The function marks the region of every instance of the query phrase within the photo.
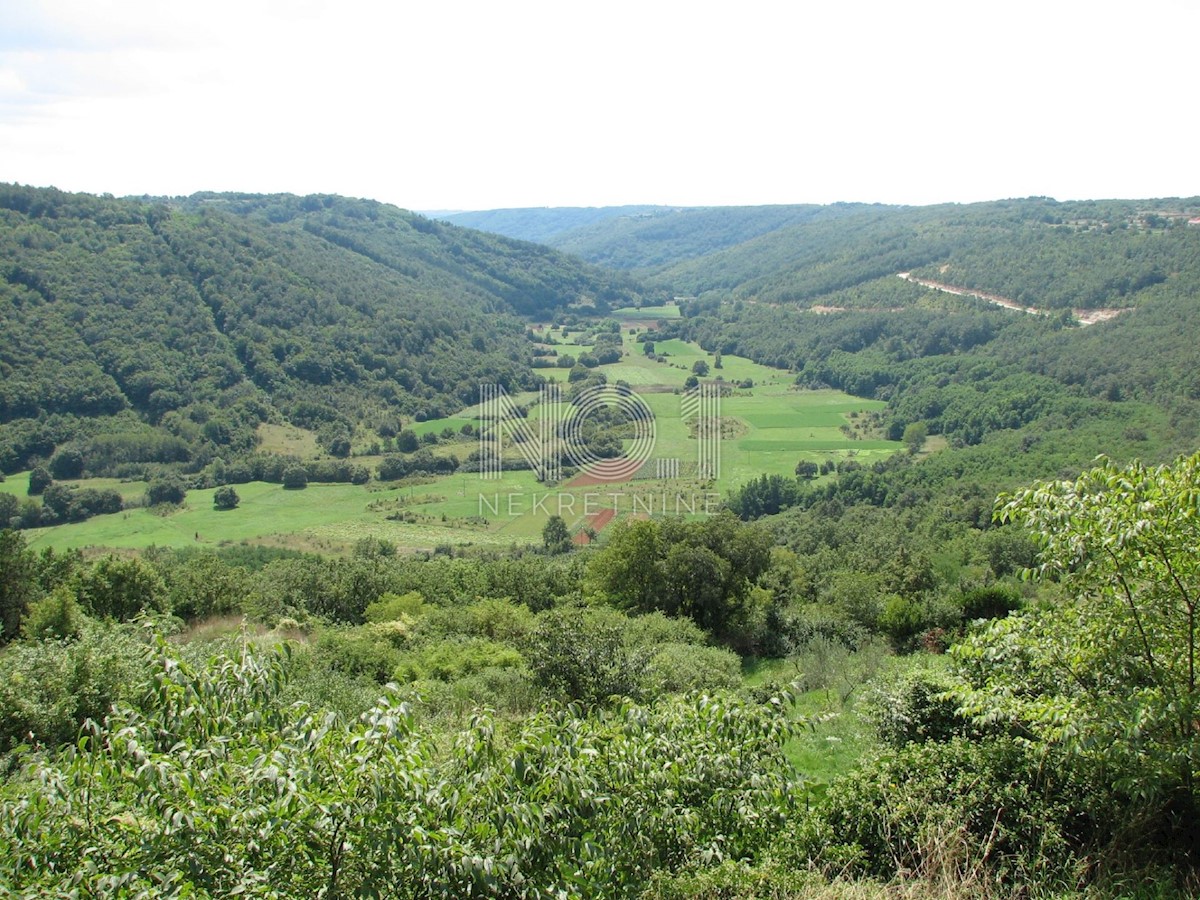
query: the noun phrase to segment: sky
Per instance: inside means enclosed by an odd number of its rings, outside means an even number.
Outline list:
[[[631,204],[720,205],[854,201],[921,204],[1043,195],[1066,199],[1200,195],[1200,50],[1200,4],[1192,0],[1144,0],[1119,3],[1065,0],[702,2],[395,0],[389,3],[239,0],[0,0],[0,181],[116,195],[186,195],[200,190],[344,194],[375,199],[418,211]]]

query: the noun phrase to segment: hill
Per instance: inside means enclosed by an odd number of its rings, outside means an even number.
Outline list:
[[[375,426],[401,415],[434,419],[474,399],[481,380],[518,388],[533,384],[522,316],[541,316],[576,303],[600,310],[641,300],[634,284],[547,248],[440,223],[380,203],[329,196],[203,194],[179,200],[117,199],[0,185],[0,317],[6,339],[0,347],[0,470],[14,471],[68,443],[90,441],[94,465],[113,474],[125,463],[203,461],[251,449],[256,427],[264,421],[285,421],[322,432],[329,443],[364,422]]]
[[[502,235],[514,239],[538,242],[553,246],[561,235],[614,219],[651,216],[670,211],[668,207],[646,206],[617,206],[613,207],[564,207],[520,208],[446,213],[434,217],[452,224]]]
[[[546,243],[595,263],[635,271],[663,288],[691,295],[717,293],[740,299],[804,305],[845,305],[843,297],[829,303],[825,297],[903,272],[965,290],[992,294],[1020,305],[1048,309],[1128,308],[1149,297],[1194,296],[1200,289],[1200,226],[1187,224],[1200,213],[1200,197],[1186,199],[1059,202],[1046,198],[916,207],[851,204],[678,209],[657,209],[639,216],[612,215],[565,230],[554,231],[557,210],[507,211],[506,220],[522,219],[529,234],[543,229]],[[905,293],[891,283],[872,285],[859,305],[906,306]]]

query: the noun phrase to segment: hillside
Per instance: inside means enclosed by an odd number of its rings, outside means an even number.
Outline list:
[[[573,229],[554,231],[556,210],[507,211],[509,220],[519,211],[530,234],[538,230],[534,220],[546,222],[545,242],[594,263],[636,271],[666,289],[694,296],[712,292],[762,302],[831,306],[845,304],[824,299],[833,292],[856,288],[903,271],[960,288],[1003,296],[1020,305],[1049,309],[1129,308],[1149,297],[1179,297],[1200,294],[1200,227],[1187,223],[1200,213],[1200,198],[1062,202],[1043,197],[972,204],[908,207],[855,204],[657,210],[644,216],[610,216]],[[905,304],[896,285],[885,283],[871,286],[859,304],[889,307]]]
[[[532,241],[555,246],[559,236],[618,218],[637,218],[669,212],[671,207],[642,206],[522,208],[456,212],[430,216],[456,225],[484,231],[520,240]]]
[[[0,316],[6,340],[0,348],[0,468],[11,472],[64,443],[102,437],[110,469],[122,463],[197,461],[250,449],[258,423],[284,420],[324,433],[327,439],[401,415],[427,419],[452,412],[473,397],[481,380],[522,388],[532,383],[521,315],[544,315],[574,303],[627,305],[640,299],[632,283],[543,247],[436,222],[380,203],[327,196],[198,195],[180,200],[123,200],[4,185],[0,189]]]

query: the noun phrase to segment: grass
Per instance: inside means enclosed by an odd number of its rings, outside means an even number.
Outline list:
[[[611,317],[620,320],[652,320],[676,318],[680,318],[680,310],[677,305],[672,304],[668,305],[635,307],[625,307],[614,310],[610,313]]]
[[[624,331],[625,355],[619,362],[599,367],[611,382],[626,380],[651,410],[655,420],[655,447],[638,480],[626,484],[545,488],[527,471],[509,471],[495,483],[467,473],[410,481],[397,486],[312,484],[302,491],[286,491],[277,485],[258,483],[235,486],[243,501],[237,510],[222,513],[212,509],[212,490],[190,491],[185,507],[168,515],[137,508],[75,524],[32,530],[27,536],[34,547],[135,549],[152,545],[172,547],[245,543],[328,552],[341,552],[363,537],[382,538],[408,549],[432,549],[441,544],[502,546],[538,544],[547,516],[560,513],[572,529],[582,528],[588,516],[610,506],[621,516],[640,513],[697,515],[746,481],[761,474],[791,475],[801,458],[818,462],[854,457],[867,464],[902,449],[901,443],[852,437],[842,429],[856,422],[852,415],[885,405],[830,390],[796,390],[789,374],[734,356],[723,356],[721,369],[709,373],[737,383],[750,378],[754,386],[720,400],[726,435],[720,446],[720,476],[710,481],[696,480],[698,444],[681,415],[681,391],[695,361],[703,358],[713,368],[716,359],[696,345],[677,340],[656,342],[656,349],[672,354],[665,363],[646,358],[641,344]],[[318,450],[313,433],[289,426],[267,425],[260,427],[261,449],[311,458]],[[479,424],[479,405],[472,405],[449,417],[406,426],[421,434]],[[141,499],[145,484],[93,478],[79,485],[116,488],[127,501]],[[472,437],[429,447],[436,455],[454,453],[461,459],[478,446]],[[658,460],[678,460],[680,478],[654,479]],[[0,490],[25,497],[28,475],[10,476]],[[568,370],[535,370],[544,376],[566,379]],[[512,398],[515,403],[530,403],[537,395],[528,391]],[[359,457],[353,461],[372,468],[380,457]],[[516,459],[516,447],[506,438],[506,456]],[[533,405],[529,420],[536,422],[544,408]]]
[[[264,423],[259,426],[257,433],[259,444],[258,448],[261,452],[295,456],[304,459],[312,458],[320,452],[314,433],[288,424],[278,425]]]

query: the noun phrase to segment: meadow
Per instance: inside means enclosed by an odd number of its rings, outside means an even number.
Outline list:
[[[650,457],[632,481],[622,484],[539,484],[529,471],[506,471],[499,480],[484,480],[476,473],[411,478],[395,484],[311,484],[301,491],[258,482],[235,486],[242,501],[235,510],[216,511],[211,489],[190,491],[183,507],[167,511],[137,506],[82,522],[31,530],[27,536],[32,547],[132,549],[154,546],[174,548],[244,542],[327,552],[343,552],[361,538],[385,539],[407,550],[430,551],[444,545],[538,545],[547,516],[561,514],[575,534],[608,517],[600,512],[613,508],[616,520],[626,515],[664,514],[702,515],[718,507],[722,495],[761,473],[792,475],[798,462],[855,459],[867,465],[897,451],[902,445],[870,436],[859,426],[862,415],[885,405],[832,390],[797,390],[788,373],[726,354],[717,370],[715,357],[694,344],[678,340],[656,342],[656,360],[646,356],[634,333],[643,309],[621,323],[625,354],[620,361],[599,367],[610,383],[627,382],[654,414],[654,446]],[[697,441],[681,414],[682,388],[698,359],[710,364],[709,376],[738,386],[720,400],[722,438],[716,478],[697,478]],[[263,426],[261,450],[311,457],[317,453],[313,434],[291,426]],[[480,424],[480,409],[475,405],[445,418],[410,424],[417,435]],[[118,489],[128,505],[140,501],[145,483],[89,478],[78,485]],[[430,447],[436,455],[455,454],[461,461],[478,446],[473,438],[465,437]],[[11,476],[0,489],[24,498],[28,485],[28,474]],[[578,333],[555,337],[560,352],[584,352]],[[504,439],[504,456],[514,460],[520,455],[508,434]],[[565,382],[567,369],[538,369],[539,373]],[[379,456],[358,456],[355,460],[373,469]],[[537,394],[523,393],[512,400],[530,405]],[[533,403],[529,422],[536,423],[541,409]],[[678,473],[672,478],[657,478],[659,471]]]

